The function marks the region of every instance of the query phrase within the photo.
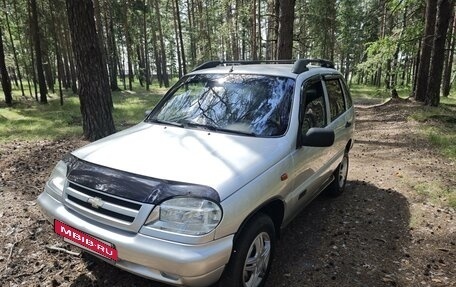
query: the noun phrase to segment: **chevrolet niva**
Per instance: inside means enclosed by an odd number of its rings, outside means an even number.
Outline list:
[[[344,190],[353,138],[355,117],[352,101],[344,79],[331,62],[318,59],[301,59],[294,61],[265,61],[207,62],[179,80],[142,122],[135,126],[90,144],[71,153],[58,162],[38,199],[40,206],[53,225],[54,231],[66,241],[134,274],[173,285],[206,286],[216,283],[222,286],[263,286],[270,270],[277,238],[281,230],[313,199],[324,190],[332,195],[338,195]]]

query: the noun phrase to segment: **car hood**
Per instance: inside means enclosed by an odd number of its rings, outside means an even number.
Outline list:
[[[141,123],[133,127],[105,138],[74,151],[73,155],[85,161],[114,169],[152,178],[209,186],[218,191],[221,201],[285,157],[290,147],[286,145],[283,138],[262,138],[236,135],[146,123]]]

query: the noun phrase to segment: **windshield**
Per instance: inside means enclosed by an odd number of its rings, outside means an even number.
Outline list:
[[[238,74],[199,74],[183,78],[177,85],[156,108],[148,119],[149,121],[182,126],[249,135],[266,137],[283,135],[288,128],[294,84],[294,79],[270,76]]]

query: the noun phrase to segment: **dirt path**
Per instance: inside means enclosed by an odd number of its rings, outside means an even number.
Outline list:
[[[455,210],[443,207],[446,203],[436,196],[430,201],[430,190],[437,186],[442,188],[456,186],[455,165],[436,154],[424,139],[417,135],[416,123],[406,119],[414,107],[414,103],[401,102],[373,108],[357,107],[357,142],[351,154],[350,180],[345,194],[335,199],[320,197],[295,219],[284,231],[278,244],[271,274],[267,286],[456,286],[456,227]],[[85,143],[80,140],[63,141],[17,142],[0,145],[0,286],[164,286],[121,271],[87,254],[76,256],[48,249],[50,247],[59,247],[78,252],[52,235],[51,225],[45,221],[35,201],[56,161],[65,153]]]

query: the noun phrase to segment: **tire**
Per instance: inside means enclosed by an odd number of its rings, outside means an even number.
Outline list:
[[[242,230],[239,236],[236,240],[234,246],[229,263],[226,267],[218,285],[220,287],[260,287],[264,286],[269,273],[275,248],[276,238],[274,225],[270,217],[260,213],[250,220],[246,226]]]
[[[327,196],[335,197],[340,195],[344,192],[347,179],[349,163],[349,157],[348,153],[345,153],[341,162],[338,166],[336,170],[334,172],[334,178],[333,182],[329,185],[326,191]]]

